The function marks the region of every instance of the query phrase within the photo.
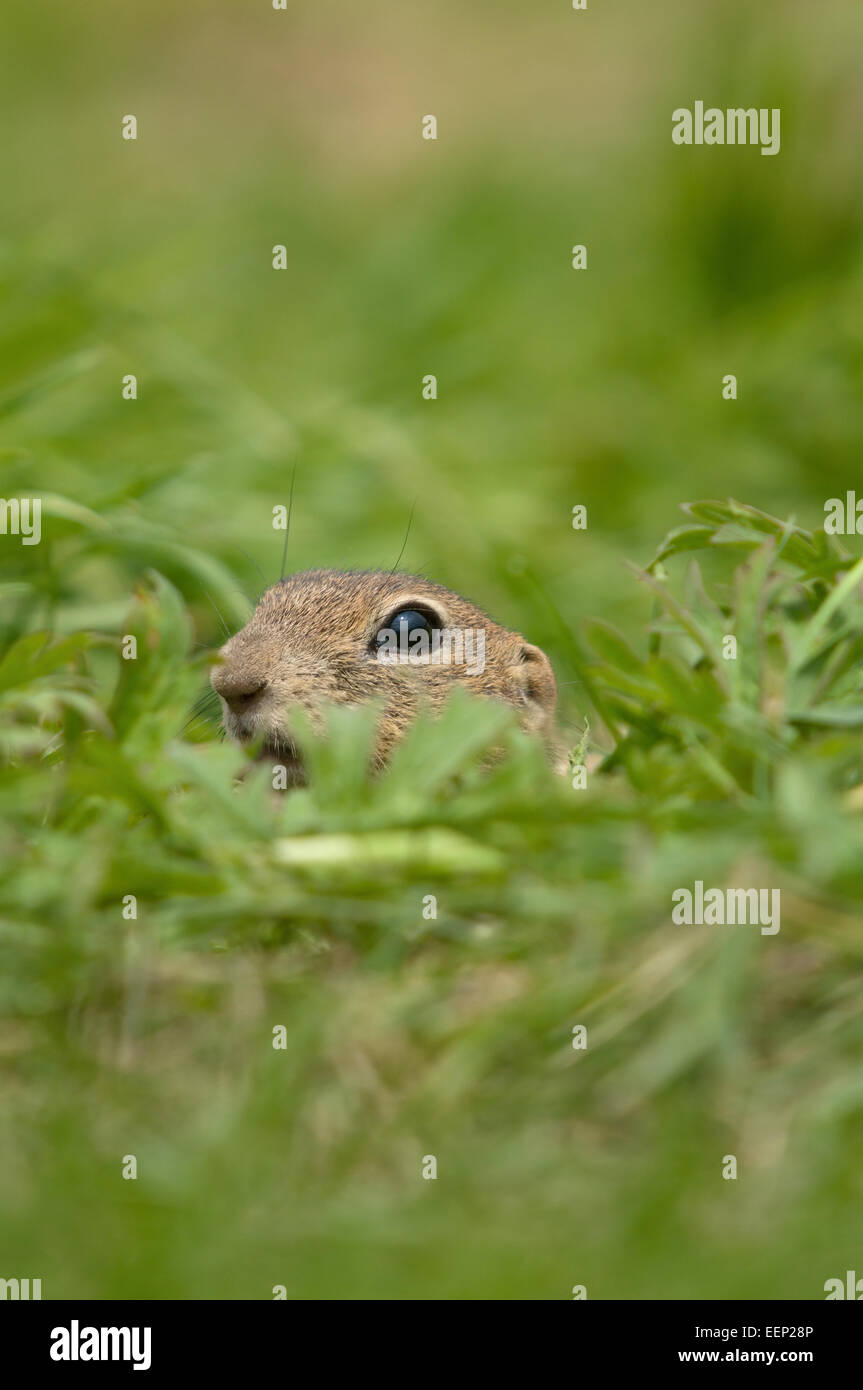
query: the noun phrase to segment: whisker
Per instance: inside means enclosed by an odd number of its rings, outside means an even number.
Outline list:
[[[286,559],[290,529],[295,482],[296,478],[296,466],[295,464],[292,474],[286,530],[281,567],[280,582],[284,581],[285,571]]]
[[[412,506],[405,535],[403,543],[397,559],[390,573],[394,574],[401,560],[406,548],[418,499],[415,499]]]
[[[210,602],[217,616],[222,624],[226,637],[230,638],[231,634],[230,630],[221,613],[208,591],[204,590],[206,596]]]
[[[269,587],[268,583],[264,574],[260,567],[251,555],[246,551],[238,547],[234,547],[246,558],[257,572],[261,579],[264,589]]]
[[[204,691],[195,701],[192,707],[194,711],[198,712],[204,709],[208,706],[217,707],[219,698],[215,690],[211,688]]]
[[[206,687],[194,702],[191,708],[192,712],[189,718],[183,726],[184,733],[195,723],[213,724],[219,710],[219,698],[217,692],[211,687]]]

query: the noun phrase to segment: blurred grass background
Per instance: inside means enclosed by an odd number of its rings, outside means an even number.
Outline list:
[[[431,867],[308,882],[269,861],[273,814],[260,788],[236,809],[233,753],[208,744],[202,765],[176,739],[207,648],[221,637],[208,592],[233,627],[281,558],[269,517],[297,472],[290,566],[392,566],[417,503],[403,565],[460,590],[548,651],[560,677],[565,718],[577,731],[586,709],[566,629],[599,614],[639,641],[651,609],[622,562],[647,563],[684,499],[732,495],[815,528],[827,498],[859,485],[863,421],[861,8],[850,0],[592,5],[497,3],[235,4],[32,6],[10,0],[2,16],[3,214],[0,242],[0,456],[3,496],[53,495],[41,547],[0,546],[7,632],[157,633],[153,701],[111,704],[117,662],[97,640],[88,657],[93,696],[128,733],[122,758],[71,740],[59,785],[57,747],[13,761],[4,790],[2,1277],[43,1277],[45,1296],[264,1297],[279,1282],[295,1297],[564,1297],[581,1282],[593,1297],[809,1297],[860,1260],[859,1014],[848,975],[859,963],[858,874],[818,845],[840,833],[830,798],[796,820],[768,851],[842,899],[788,916],[768,979],[754,938],[703,945],[669,935],[666,890],[743,854],[752,826],[721,804],[659,835],[648,806],[608,792],[583,811],[524,759],[465,811],[432,787],[425,820],[459,821],[510,867],[456,878],[434,930],[420,916],[422,893],[439,890]],[[781,107],[782,153],[672,146],[671,110],[699,99],[721,106]],[[350,775],[331,767],[316,811],[286,809],[289,830],[417,822],[395,795],[370,812]],[[567,1037],[590,1004],[606,1042],[576,1067]],[[746,1181],[718,1179],[724,1152],[746,1154]],[[133,925],[118,913],[126,891],[147,902]],[[139,1155],[140,1181],[119,1180],[122,1154]],[[441,1179],[419,1180],[422,1154],[438,1154]],[[271,1050],[269,1028],[288,1025],[288,1052]],[[438,142],[420,140],[423,114],[438,116]],[[570,269],[571,245],[584,242],[589,271]],[[588,505],[588,531],[572,532],[571,507]],[[124,114],[138,116],[137,142],[119,138]],[[421,399],[424,374],[438,375],[439,400]],[[739,377],[739,400],[720,398],[727,372]],[[288,247],[288,271],[271,270],[274,244]],[[128,372],[138,376],[138,401],[120,397]]]

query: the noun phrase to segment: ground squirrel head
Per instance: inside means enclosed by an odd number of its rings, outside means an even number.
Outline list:
[[[286,765],[295,784],[304,780],[299,756],[291,731],[291,710],[302,709],[314,728],[320,728],[326,703],[354,705],[382,701],[376,757],[381,766],[421,708],[439,709],[456,684],[517,709],[523,729],[542,735],[551,744],[557,688],[549,660],[539,648],[497,624],[465,598],[421,577],[392,572],[320,570],[292,575],[265,591],[250,622],[224,645],[210,678],[222,704],[224,729],[231,738],[241,742],[263,740],[263,753]]]

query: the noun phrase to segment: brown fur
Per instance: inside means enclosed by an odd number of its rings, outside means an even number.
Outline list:
[[[523,729],[542,736],[551,754],[555,752],[554,715],[557,689],[548,657],[518,634],[499,626],[463,597],[421,577],[376,571],[311,570],[288,577],[264,593],[250,622],[224,645],[210,679],[221,698],[224,726],[229,736],[242,742],[263,737],[265,753],[286,764],[296,784],[303,780],[302,768],[289,726],[290,709],[300,707],[316,729],[322,727],[322,708],[327,702],[354,705],[384,699],[376,758],[381,766],[423,705],[438,710],[456,684],[517,709]],[[397,611],[410,607],[433,612],[443,627],[485,631],[485,671],[468,674],[464,665],[388,664],[378,660],[374,637]]]

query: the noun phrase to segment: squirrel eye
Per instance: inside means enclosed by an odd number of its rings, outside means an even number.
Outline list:
[[[386,643],[388,633],[393,632],[400,641],[409,637],[411,633],[419,630],[431,632],[432,624],[427,615],[415,609],[405,609],[399,611],[390,618],[387,626],[380,629],[377,634],[376,640],[379,647]]]

